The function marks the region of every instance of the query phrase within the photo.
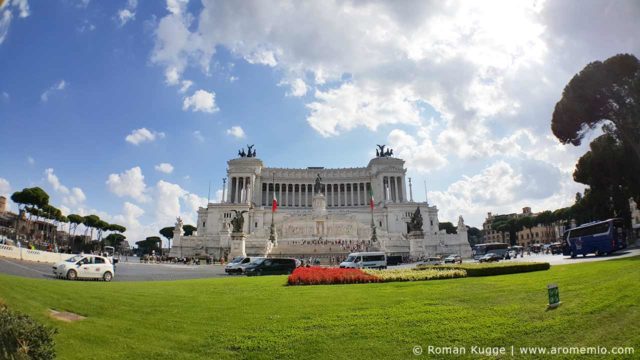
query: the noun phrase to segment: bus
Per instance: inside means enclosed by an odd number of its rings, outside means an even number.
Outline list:
[[[618,250],[627,248],[627,235],[624,226],[623,220],[619,218],[614,218],[602,221],[587,223],[572,229],[565,231],[563,238],[564,242],[563,247],[563,255],[574,258],[578,255],[586,256],[587,254],[606,255]]]
[[[483,256],[488,253],[494,253],[504,258],[506,256],[509,246],[508,244],[504,243],[486,243],[484,244],[478,244],[474,245],[473,250],[473,254],[474,260],[478,260]]]

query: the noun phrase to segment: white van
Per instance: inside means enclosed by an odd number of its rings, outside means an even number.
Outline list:
[[[244,272],[244,268],[253,262],[259,259],[261,259],[264,257],[249,257],[239,256],[235,258],[230,262],[226,265],[224,271],[228,274],[241,274]]]
[[[340,268],[370,268],[387,269],[387,260],[386,256],[384,252],[360,252],[358,253],[353,253],[349,254],[346,260],[340,264]]]

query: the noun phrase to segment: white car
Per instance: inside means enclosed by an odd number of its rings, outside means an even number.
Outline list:
[[[62,262],[58,263],[53,266],[53,272],[55,276],[72,280],[83,278],[87,278],[102,279],[108,282],[112,280],[114,276],[114,267],[107,257],[92,255],[76,255]]]

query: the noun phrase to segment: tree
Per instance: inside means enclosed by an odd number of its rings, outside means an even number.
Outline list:
[[[456,234],[457,232],[457,228],[450,222],[440,222],[439,225],[439,230],[445,230],[447,234]]]
[[[111,233],[104,238],[104,245],[107,246],[112,246],[117,250],[120,245],[126,238],[124,235],[117,233]]]
[[[161,229],[160,229],[159,233],[168,240],[169,248],[171,248],[171,241],[173,237],[174,227],[170,226],[169,227],[165,227]]]
[[[160,238],[156,236],[151,236],[153,237],[148,237],[144,240],[136,242],[137,247],[140,254],[150,254],[154,251],[159,252],[160,248],[161,240]]]
[[[184,234],[184,236],[190,236],[198,229],[194,226],[188,224],[183,226]]]
[[[99,226],[100,218],[96,215],[89,215],[84,217],[83,223],[86,228],[91,231],[91,235],[90,237],[93,241],[93,230]]]
[[[636,161],[640,161],[640,62],[635,56],[628,54],[619,54],[608,59],[603,62],[597,61],[591,63],[573,77],[564,89],[561,100],[556,104],[553,115],[551,125],[554,134],[563,144],[570,143],[578,146],[589,129],[593,129],[604,120],[610,120],[614,125],[613,134],[634,152]]]
[[[71,229],[73,229],[73,233],[72,238],[76,239],[75,238],[75,233],[78,225],[83,224],[85,219],[81,216],[76,214],[71,214],[67,216],[67,217],[69,221],[69,231],[71,235]]]

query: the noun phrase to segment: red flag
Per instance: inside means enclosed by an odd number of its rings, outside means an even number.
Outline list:
[[[274,194],[272,202],[272,212],[276,212],[278,205],[277,198],[276,200],[275,194]]]
[[[370,208],[373,210],[375,206],[374,203],[374,201],[373,192],[371,188],[369,189],[370,201]]]

